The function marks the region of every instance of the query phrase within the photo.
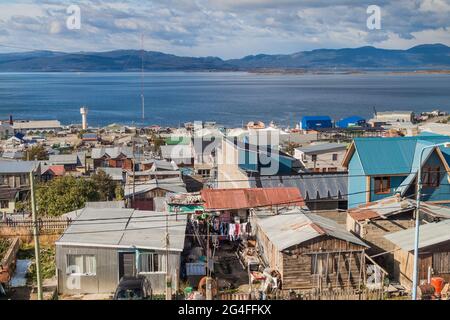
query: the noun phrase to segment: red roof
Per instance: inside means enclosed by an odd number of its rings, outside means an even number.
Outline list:
[[[50,169],[52,171],[55,176],[63,176],[65,174],[65,170],[63,165],[50,165],[46,171],[47,173]]]
[[[249,189],[205,189],[200,192],[206,209],[213,210],[243,209],[281,205],[296,205],[301,206],[305,205],[304,199],[302,197],[298,188],[253,188]]]

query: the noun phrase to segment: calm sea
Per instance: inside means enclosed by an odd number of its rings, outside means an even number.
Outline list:
[[[251,120],[273,121],[284,126],[291,125],[305,115],[328,115],[336,119],[351,115],[372,116],[374,108],[378,111],[397,110],[425,111],[436,109],[450,111],[450,75],[400,75],[378,74],[352,75],[267,75],[243,73],[167,73],[145,73],[144,78],[146,116],[145,124],[177,125],[184,122],[197,120],[214,121],[229,126],[238,126]],[[88,121],[90,125],[104,125],[112,123],[141,123],[140,73],[0,73],[0,119],[5,119],[11,114],[17,119],[57,119],[66,124],[81,122],[79,111],[80,106],[86,105],[89,109]]]

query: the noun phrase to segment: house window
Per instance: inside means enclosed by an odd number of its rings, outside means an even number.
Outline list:
[[[332,154],[332,161],[338,161],[338,154]]]
[[[311,158],[313,162],[317,161],[317,155],[313,154],[311,157]]]
[[[165,265],[162,260],[163,257],[159,254],[155,253],[141,253],[139,256],[139,268],[140,266],[139,272],[144,273],[148,273],[165,272]]]
[[[374,179],[374,183],[375,187],[374,190],[375,194],[389,194],[391,190],[390,189],[390,177],[375,177]]]
[[[91,276],[96,275],[96,257],[93,255],[78,255],[68,254],[67,257],[67,274],[76,274],[89,275]]]
[[[423,187],[430,187],[434,188],[439,187],[441,178],[440,171],[440,167],[428,167],[423,167],[422,182]]]
[[[5,209],[9,208],[9,201],[7,200],[1,200],[0,203],[0,207],[1,209]]]

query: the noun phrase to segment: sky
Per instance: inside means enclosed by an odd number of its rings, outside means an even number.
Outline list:
[[[37,50],[49,50],[70,52],[87,51],[106,51],[120,49],[140,49],[142,36],[144,49],[186,56],[216,56],[226,59],[261,53],[272,54],[285,54],[322,48],[344,48],[370,45],[381,48],[405,49],[419,44],[432,43],[442,43],[450,46],[450,0],[368,0],[195,0],[123,0],[119,1],[87,0],[0,0],[0,52],[11,52]],[[381,28],[370,30],[367,26],[367,7],[374,4],[380,8]],[[80,29],[69,29],[66,22],[70,15],[66,11],[71,4],[80,8]]]

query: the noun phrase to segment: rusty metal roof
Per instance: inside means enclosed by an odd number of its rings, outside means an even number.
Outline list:
[[[388,197],[375,202],[371,202],[361,206],[349,210],[348,213],[354,220],[358,221],[362,221],[368,219],[373,219],[380,218],[385,219],[389,216],[405,212],[412,211],[415,207],[414,202],[394,196],[391,197]]]
[[[298,188],[252,188],[248,189],[205,189],[201,191],[202,198],[205,203],[205,208],[209,210],[246,209],[250,208],[265,207],[280,205],[304,206],[305,203]]]

